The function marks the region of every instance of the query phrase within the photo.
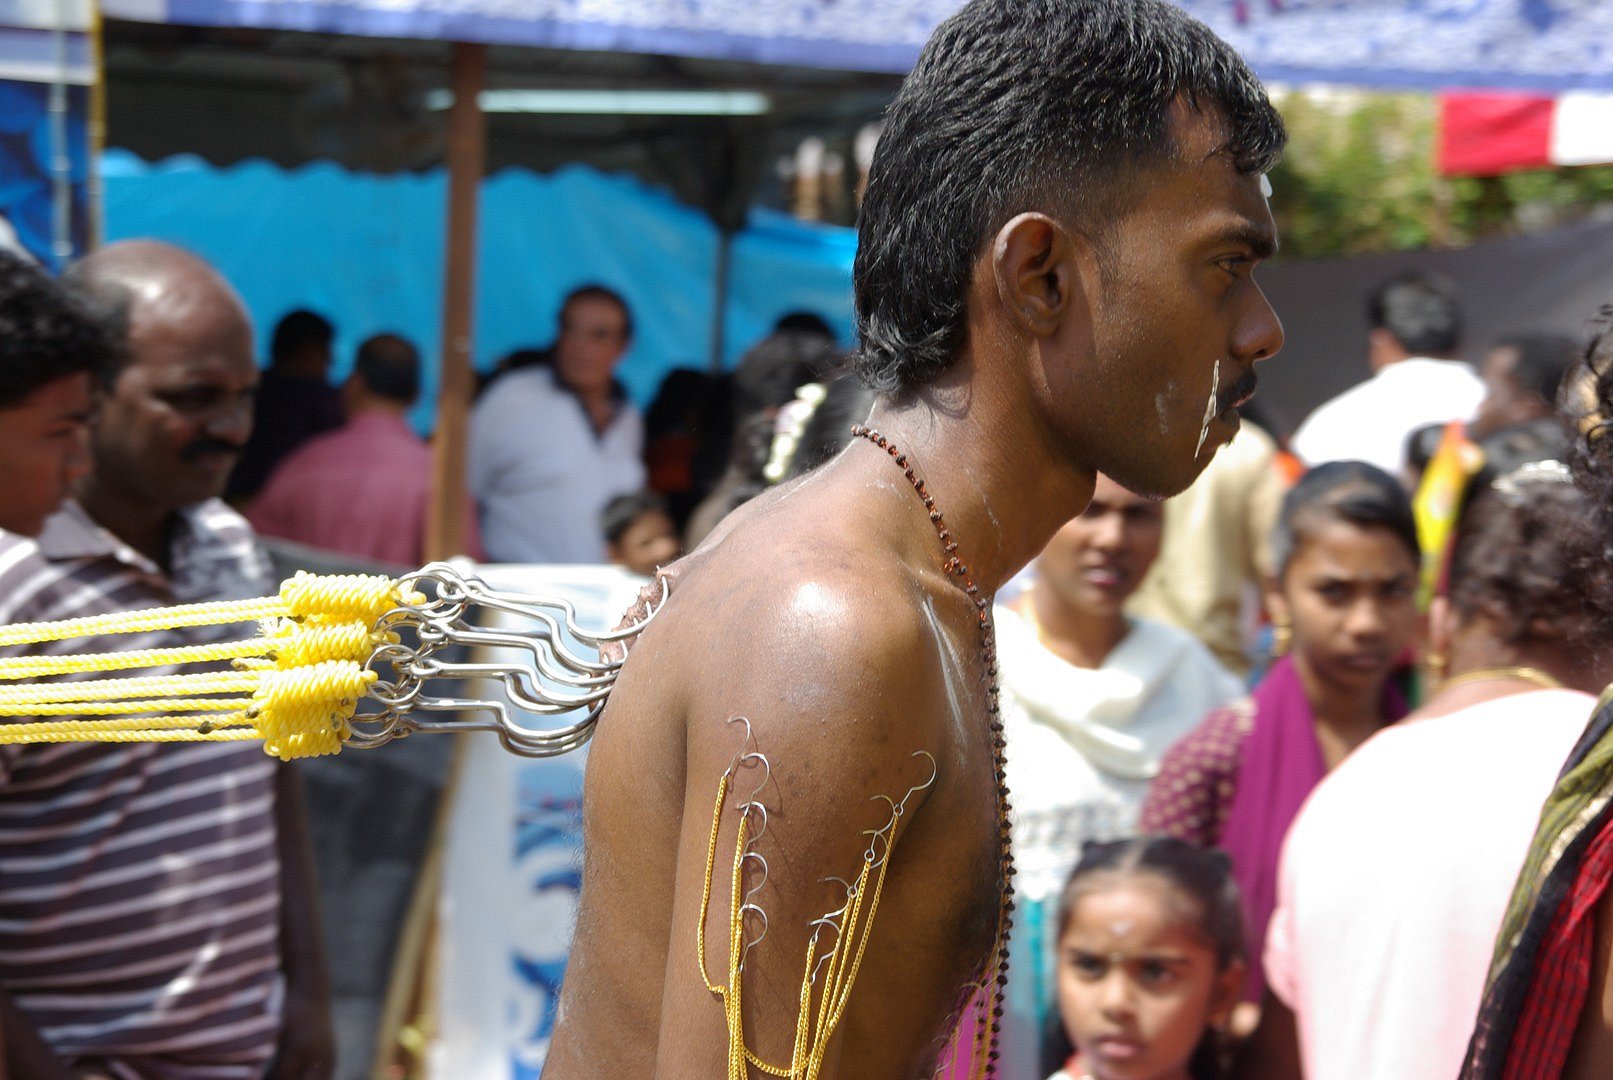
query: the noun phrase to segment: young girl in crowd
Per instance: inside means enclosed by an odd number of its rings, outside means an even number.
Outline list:
[[[1273,546],[1277,580],[1267,597],[1282,655],[1250,697],[1213,713],[1167,754],[1142,809],[1140,829],[1222,848],[1229,854],[1246,910],[1251,968],[1249,999],[1258,1002],[1265,985],[1259,960],[1275,900],[1278,859],[1284,835],[1306,797],[1327,772],[1376,731],[1406,715],[1407,706],[1389,678],[1417,635],[1415,596],[1420,555],[1412,505],[1398,482],[1380,469],[1360,462],[1335,462],[1312,469],[1285,497]]]
[[[1164,508],[1099,475],[1088,508],[1057,532],[1034,564],[1034,581],[1015,599],[995,609],[1007,782],[1013,795],[1014,921],[1010,941],[1009,980],[1003,995],[996,1080],[1041,1080],[1064,1056],[1044,1057],[1040,1043],[1058,1026],[1052,993],[1056,937],[1053,916],[1062,890],[1086,842],[1134,835],[1144,796],[1169,747],[1186,735],[1208,712],[1241,696],[1242,686],[1195,637],[1175,627],[1126,615],[1125,603],[1147,574],[1162,546]]]
[[[1143,837],[1088,846],[1064,890],[1058,911],[1058,1002],[1065,1029],[1077,1053],[1051,1080],[1215,1080],[1224,1075],[1222,1032],[1239,998],[1245,974],[1242,912],[1227,856],[1170,837]]]

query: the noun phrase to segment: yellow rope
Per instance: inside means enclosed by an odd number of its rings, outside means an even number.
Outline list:
[[[117,701],[131,698],[176,695],[194,696],[202,694],[254,692],[262,677],[259,673],[229,671],[68,682],[49,684],[29,684],[0,686],[0,715],[5,707],[18,703]]]
[[[416,597],[400,597],[397,583],[389,578],[365,575],[315,575],[301,572],[283,583],[278,596],[116,612],[61,621],[25,623],[0,626],[0,646],[37,643],[75,638],[208,625],[221,625],[266,619],[318,617],[330,621],[363,621],[371,624],[390,608]]]
[[[250,726],[252,721],[245,715],[249,702],[233,710],[205,716],[191,715],[162,715],[131,717],[118,717],[108,720],[78,720],[44,721],[13,726],[7,731],[29,733],[41,738],[46,735],[72,736],[76,739],[108,731],[133,731],[167,729],[191,729],[204,735],[211,731],[225,727]]]
[[[161,698],[108,701],[77,701],[10,704],[0,705],[0,716],[99,716],[122,717],[132,714],[171,712],[242,711],[252,706],[253,698],[216,698],[165,697]],[[92,721],[96,725],[107,724],[111,721]]]
[[[250,621],[288,614],[282,600],[267,598],[124,611],[51,622],[20,623],[0,627],[0,646],[37,643],[78,638]]]
[[[74,719],[0,725],[0,745],[64,741],[174,741],[263,739],[265,751],[283,759],[339,752],[358,703],[378,677],[363,668],[375,648],[398,638],[374,628],[387,611],[424,599],[417,593],[403,594],[397,582],[380,576],[298,574],[284,583],[275,597],[137,610],[58,621],[0,626],[0,647],[258,620],[260,633],[250,640],[120,652],[0,658],[0,716],[79,717]],[[83,673],[230,661],[235,669],[46,683],[20,683],[16,680]]]
[[[73,735],[65,737],[59,731],[36,734],[24,731],[14,738],[8,734],[6,742],[22,744],[87,741],[129,743],[145,742],[244,741],[258,739],[257,733],[249,728],[227,728],[220,730],[204,730],[193,727],[188,729],[168,730],[122,730],[98,732],[92,737]],[[25,729],[33,725],[22,725]]]
[[[90,670],[105,671],[138,668],[176,666],[192,663],[221,661],[261,655],[266,647],[263,639],[255,638],[250,640],[143,650],[75,655],[37,655],[0,658],[0,681],[38,678]]]

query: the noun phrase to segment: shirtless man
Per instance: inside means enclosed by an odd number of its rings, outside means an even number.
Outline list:
[[[1261,180],[1283,144],[1282,124],[1241,59],[1199,24],[1162,0],[974,0],[937,30],[895,101],[871,169],[856,268],[861,376],[881,394],[869,421],[904,457],[859,439],[829,464],[746,505],[669,573],[671,596],[637,640],[594,738],[585,791],[585,863],[581,913],[545,1079],[764,1075],[752,1065],[732,1070],[725,1000],[706,985],[730,986],[730,951],[743,953],[741,1020],[746,1047],[771,1065],[790,1066],[812,923],[846,904],[847,890],[871,850],[889,866],[854,986],[820,1062],[820,1077],[912,1077],[932,1070],[967,986],[987,969],[1004,904],[997,738],[982,622],[992,594],[1088,503],[1099,470],[1136,491],[1163,497],[1184,489],[1237,429],[1236,406],[1253,391],[1253,365],[1281,347],[1282,329],[1251,274],[1277,243]],[[741,865],[744,947],[730,950],[730,907],[738,831],[746,800],[765,806],[765,830]],[[965,567],[955,570],[904,464],[923,482]],[[766,758],[740,758],[711,842],[719,781],[744,749]],[[864,834],[887,824],[907,795],[892,845]],[[710,889],[702,976],[697,937],[705,889]]]

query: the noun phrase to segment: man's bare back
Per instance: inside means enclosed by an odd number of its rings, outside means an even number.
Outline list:
[[[766,918],[766,935],[747,953],[744,976],[747,1041],[764,1061],[789,1063],[811,922],[844,905],[846,888],[827,878],[857,879],[873,831],[891,820],[890,804],[925,781],[899,823],[868,946],[834,1049],[877,1075],[913,1075],[933,1061],[968,983],[980,976],[995,936],[999,894],[996,791],[976,609],[942,567],[941,546],[912,488],[870,448],[868,452],[746,506],[695,554],[672,569],[672,595],[637,642],[593,741],[585,800],[585,905],[567,975],[563,1020],[546,1067],[550,1076],[722,1075],[728,1046],[723,1009],[700,975],[695,936],[705,864],[719,779],[740,752],[752,749],[767,760],[735,771],[736,796],[754,795],[766,808],[768,826],[754,848],[766,861],[766,882],[757,887],[759,864],[749,866],[745,887]],[[716,983],[727,982],[730,876],[740,814],[729,810],[719,831],[706,936],[706,967]],[[907,564],[916,551],[929,566]]]
[[[597,729],[584,793],[585,856],[579,920],[546,1078],[611,1077],[909,1078],[931,1072],[971,983],[992,977],[1007,912],[1005,827],[981,608],[1089,499],[1099,470],[1132,491],[1163,497],[1183,490],[1238,428],[1237,406],[1254,390],[1253,366],[1281,347],[1281,328],[1252,275],[1277,242],[1261,181],[1283,142],[1281,123],[1250,72],[1225,44],[1164,0],[970,0],[934,34],[887,114],[862,205],[855,276],[860,344],[851,364],[878,394],[870,419],[907,457],[859,439],[826,466],[747,505],[674,570],[671,596],[638,638]],[[953,560],[966,562],[978,589],[967,593]],[[857,906],[839,915],[865,866]],[[759,835],[741,845],[741,821]]]

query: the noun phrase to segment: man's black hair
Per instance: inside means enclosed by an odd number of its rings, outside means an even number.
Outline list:
[[[601,531],[607,543],[613,545],[618,544],[635,521],[649,513],[667,514],[666,501],[654,491],[643,490],[616,496],[608,502],[601,513]]]
[[[87,372],[103,383],[109,379],[116,367],[120,347],[83,298],[23,258],[11,252],[0,250],[0,408],[13,408],[42,387],[66,377]]]
[[[589,283],[574,289],[566,295],[562,302],[558,317],[562,325],[567,312],[574,302],[589,299],[601,299],[612,303],[618,307],[622,314],[624,322],[623,340],[631,340],[634,333],[634,323],[631,309],[621,294],[609,287],[596,283]]]
[[[1538,397],[1549,408],[1555,409],[1559,391],[1567,373],[1580,359],[1581,343],[1564,334],[1531,333],[1511,335],[1497,340],[1493,348],[1510,348],[1518,351],[1518,359],[1510,374],[1524,390]]]
[[[390,332],[371,336],[359,346],[355,356],[354,373],[369,390],[379,396],[406,405],[412,405],[418,396],[420,384],[420,360],[417,348],[405,338]]]
[[[1340,520],[1358,526],[1384,528],[1401,541],[1415,563],[1421,560],[1416,523],[1410,499],[1399,481],[1378,467],[1359,461],[1336,461],[1319,465],[1305,474],[1284,497],[1272,541],[1272,556],[1278,579],[1282,578],[1307,535],[1315,525]]]
[[[1256,78],[1236,52],[1204,26],[1165,0],[972,0],[936,30],[891,106],[872,161],[860,219],[854,274],[860,350],[854,362],[861,378],[879,392],[894,393],[929,382],[949,366],[964,340],[966,295],[977,258],[991,236],[1016,214],[1034,209],[1060,216],[1092,238],[1101,255],[1108,248],[1108,221],[1137,188],[1138,170],[1172,161],[1177,148],[1167,117],[1177,97],[1225,120],[1227,152],[1241,173],[1265,172],[1276,162],[1285,140],[1283,125]]]
[[[309,346],[329,348],[334,338],[334,328],[330,321],[315,312],[297,308],[281,318],[272,332],[270,347],[271,365],[279,366],[296,355],[301,350]]]
[[[1447,357],[1455,353],[1461,342],[1462,316],[1459,291],[1455,283],[1441,275],[1417,272],[1398,276],[1382,283],[1369,295],[1367,311],[1368,324],[1371,329],[1385,329],[1413,356]]]

